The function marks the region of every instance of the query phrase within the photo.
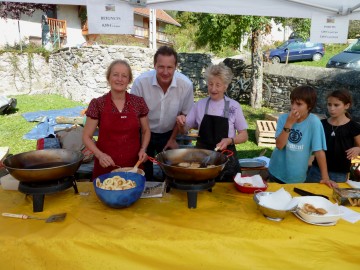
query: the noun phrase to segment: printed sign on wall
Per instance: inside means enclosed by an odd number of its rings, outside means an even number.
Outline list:
[[[328,16],[321,14],[316,13],[312,15],[311,25],[310,40],[311,42],[330,43],[346,43],[347,41],[349,20],[347,16]]]
[[[133,7],[126,2],[122,1],[114,0],[107,0],[103,1],[93,0],[87,0],[87,5],[88,27],[89,34],[134,34],[134,14]]]

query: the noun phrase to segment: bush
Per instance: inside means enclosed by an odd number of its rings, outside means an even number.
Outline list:
[[[39,45],[32,43],[22,44],[16,43],[13,45],[6,44],[0,51],[0,54],[7,52],[20,53],[27,53],[32,54],[30,53],[38,54],[42,55],[44,58],[48,60],[50,55],[51,55],[51,52],[50,52],[40,45]]]

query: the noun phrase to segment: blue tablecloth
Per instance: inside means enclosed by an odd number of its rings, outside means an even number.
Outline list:
[[[67,127],[71,127],[73,124],[56,124],[56,117],[60,116],[69,117],[73,117],[80,116],[81,112],[86,107],[78,106],[79,107],[70,108],[55,110],[41,111],[25,113],[21,115],[29,122],[38,122],[40,123],[29,132],[22,137],[25,139],[33,139],[35,140],[49,136],[51,134],[55,134],[55,130],[65,129]]]

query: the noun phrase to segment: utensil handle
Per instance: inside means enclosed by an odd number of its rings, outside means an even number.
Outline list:
[[[2,213],[2,216],[7,217],[17,218],[24,219],[28,219],[28,216],[23,214],[19,214],[7,213]]]
[[[141,160],[138,160],[134,167],[134,168],[138,168],[141,163]]]
[[[156,164],[160,164],[155,158],[148,156],[148,159],[152,162]]]
[[[231,150],[225,149],[220,153],[223,154],[224,154],[228,157],[230,157],[234,155],[234,154]],[[227,156],[226,154],[227,152]]]
[[[315,194],[301,189],[294,187],[293,191],[294,189],[294,193],[295,192],[300,195],[303,196],[320,196],[325,198],[326,199],[330,199],[327,196],[319,194]]]

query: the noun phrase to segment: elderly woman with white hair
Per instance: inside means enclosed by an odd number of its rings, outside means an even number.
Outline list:
[[[233,75],[231,69],[222,63],[210,66],[205,70],[205,77],[207,81],[208,91],[209,96],[196,102],[187,116],[181,115],[177,117],[177,123],[180,129],[184,132],[192,128],[199,129],[199,137],[197,141],[196,148],[207,149],[211,150],[218,149],[219,151],[227,149],[233,151],[234,154],[227,163],[223,171],[217,179],[217,181],[233,181],[233,177],[240,171],[240,166],[237,157],[237,153],[235,145],[247,141],[248,137],[247,130],[248,126],[243,114],[242,108],[238,102],[225,96],[225,92],[232,79]]]

